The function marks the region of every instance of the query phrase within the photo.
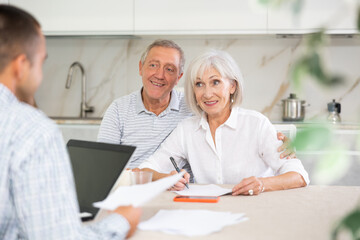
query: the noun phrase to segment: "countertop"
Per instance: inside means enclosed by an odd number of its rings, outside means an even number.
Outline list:
[[[55,121],[56,124],[67,125],[100,125],[103,118],[99,117],[90,118],[70,117],[50,117],[51,119]],[[343,122],[338,124],[334,124],[328,123],[327,126],[328,126],[335,129],[348,130],[360,130],[360,123],[352,122]],[[272,121],[273,124],[280,125],[292,124],[296,126],[298,128],[303,128],[308,126],[317,125],[322,125],[325,123],[317,122],[290,122],[276,121]]]
[[[343,122],[335,124],[325,122],[292,122],[276,121],[272,121],[272,124],[277,124],[282,125],[282,124],[286,125],[287,124],[291,124],[295,125],[297,129],[302,128],[313,126],[327,126],[336,130],[336,129],[345,130],[360,130],[360,123],[356,122]]]
[[[161,209],[206,209],[216,211],[229,211],[235,213],[245,213],[249,220],[241,223],[226,227],[220,231],[206,236],[190,238],[193,239],[204,239],[209,240],[214,239],[270,239],[279,240],[286,239],[301,240],[305,239],[328,240],[335,223],[356,206],[359,200],[360,194],[360,186],[308,186],[308,187],[289,190],[269,192],[265,192],[257,196],[223,196],[218,203],[187,203],[173,202],[174,193],[166,191],[161,194],[143,207],[143,211],[142,220],[146,220],[153,216]],[[160,240],[179,239],[183,240],[185,237],[178,235],[172,235],[159,232],[138,230],[131,239],[155,239]],[[222,186],[230,188],[233,186],[227,185]]]
[[[102,118],[89,118],[71,117],[50,117],[56,124],[67,125],[100,125],[102,120]]]

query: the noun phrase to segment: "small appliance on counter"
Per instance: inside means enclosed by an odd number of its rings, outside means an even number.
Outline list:
[[[294,93],[290,93],[290,96],[286,99],[282,99],[283,105],[283,113],[282,120],[285,121],[303,121],[305,116],[305,107],[310,105],[305,105],[305,100],[299,100]]]
[[[336,103],[334,98],[333,101],[327,104],[328,108],[329,114],[327,118],[328,121],[335,124],[341,122],[340,111],[341,113],[341,104],[337,102]]]

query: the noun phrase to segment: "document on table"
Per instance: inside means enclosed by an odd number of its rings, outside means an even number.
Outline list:
[[[93,204],[94,206],[102,209],[111,210],[115,210],[117,207],[131,205],[135,207],[141,206],[155,197],[159,194],[167,189],[179,181],[183,176],[185,172],[181,172],[181,173],[168,177],[155,181],[150,183],[130,186],[124,186],[118,188],[104,200]]]
[[[243,213],[220,212],[205,210],[160,210],[157,214],[150,219],[139,224],[138,228],[142,230],[161,231],[165,233],[189,236],[197,236],[206,235],[214,232],[218,232],[226,226],[236,224],[248,220]]]
[[[212,184],[208,185],[190,185],[189,189],[185,188],[184,190],[180,191],[173,191],[176,193],[180,195],[189,196],[221,196],[232,192],[232,189],[223,188],[219,186]]]

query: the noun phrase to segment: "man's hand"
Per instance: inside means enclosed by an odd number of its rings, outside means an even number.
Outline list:
[[[184,176],[173,186],[168,190],[175,191],[180,191],[184,189],[185,188],[185,184],[188,183],[189,183],[190,175],[190,174],[185,171],[187,170],[181,169],[181,172],[185,172]],[[178,174],[177,171],[174,170],[170,172],[170,176],[173,175]]]
[[[278,152],[283,152],[280,154],[280,158],[282,159],[285,158],[289,159],[294,158],[296,158],[296,155],[294,149],[291,148],[291,142],[283,133],[279,132],[277,134],[278,141],[279,140],[283,141],[283,144],[278,148]]]
[[[121,215],[129,222],[130,228],[127,237],[128,238],[132,236],[136,230],[138,224],[140,220],[141,214],[142,213],[141,208],[135,208],[131,206],[121,206],[123,207],[118,207],[114,212]]]

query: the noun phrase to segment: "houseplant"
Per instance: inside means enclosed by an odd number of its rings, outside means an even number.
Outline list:
[[[331,72],[326,67],[323,60],[322,49],[328,42],[328,36],[326,33],[326,26],[319,26],[319,30],[303,37],[303,44],[306,50],[296,59],[292,65],[292,72],[290,81],[292,81],[297,90],[301,91],[302,85],[306,78],[316,82],[325,88],[331,88],[336,86],[345,82],[347,79],[340,74]],[[308,127],[298,133],[292,144],[298,150],[324,150],[329,153],[326,158],[318,160],[318,172],[326,173],[321,176],[332,176],[329,172],[340,174],[345,174],[348,161],[343,150],[334,138],[331,127],[328,127],[324,124],[321,124]],[[331,235],[332,240],[338,239],[340,232],[345,231],[351,235],[354,240],[360,240],[360,202],[353,210],[348,213],[341,219],[336,224]],[[258,0],[258,3],[271,8],[287,7],[292,13],[295,20],[307,2],[303,0]],[[357,0],[357,11],[356,26],[359,33],[360,30],[360,1]],[[359,84],[359,80],[351,87],[355,88]],[[360,139],[359,137],[357,146],[360,150]]]

